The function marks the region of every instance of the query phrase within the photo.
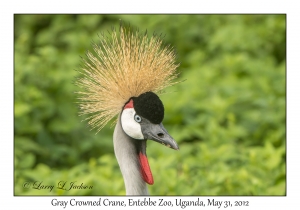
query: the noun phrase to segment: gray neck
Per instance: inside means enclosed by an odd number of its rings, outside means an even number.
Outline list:
[[[131,138],[125,134],[123,130],[119,118],[115,128],[113,137],[114,147],[115,154],[121,170],[124,179],[126,191],[126,195],[148,195],[148,191],[147,186],[142,177],[140,170],[140,164],[138,159],[137,152],[136,148],[133,141],[138,141]]]

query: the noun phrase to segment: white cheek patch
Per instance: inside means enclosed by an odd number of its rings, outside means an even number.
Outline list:
[[[123,110],[121,117],[121,124],[124,131],[127,135],[135,139],[144,139],[144,137],[142,133],[140,124],[134,120],[135,112],[134,108],[127,108]]]

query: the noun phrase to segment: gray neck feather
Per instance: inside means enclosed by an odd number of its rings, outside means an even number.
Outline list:
[[[115,154],[121,170],[125,184],[126,191],[126,195],[148,195],[148,191],[146,183],[144,181],[140,172],[140,166],[135,145],[134,146],[134,141],[138,141],[131,138],[127,135],[124,132],[121,125],[120,119],[119,118],[115,128],[113,137],[114,147]]]

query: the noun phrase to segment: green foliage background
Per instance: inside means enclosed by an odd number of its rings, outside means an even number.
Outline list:
[[[125,190],[118,164],[114,156],[112,137],[113,129],[108,126],[96,135],[78,115],[74,91],[79,89],[72,84],[80,64],[80,56],[84,56],[86,50],[91,49],[91,41],[98,41],[97,33],[107,32],[112,26],[118,27],[121,19],[143,31],[147,29],[150,36],[153,32],[165,34],[165,42],[175,47],[178,57],[180,76],[179,80],[187,80],[166,90],[171,93],[160,96],[165,106],[165,114],[164,125],[180,146],[180,151],[175,151],[154,142],[148,142],[147,152],[155,182],[149,189],[151,195],[286,195],[286,94],[285,90],[286,44],[286,15],[15,15],[14,28],[14,58],[15,62],[14,85],[14,195],[125,195]],[[55,188],[59,181],[76,182],[76,184],[93,185],[92,189],[67,191]],[[32,182],[37,181],[45,185],[55,185],[54,190],[45,189],[37,190],[31,186],[27,189],[23,186],[26,181]]]

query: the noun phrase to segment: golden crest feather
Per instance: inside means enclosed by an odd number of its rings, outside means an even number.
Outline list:
[[[129,27],[121,25],[119,31],[114,29],[107,38],[103,33],[100,37],[100,44],[93,44],[93,52],[87,51],[85,60],[83,58],[83,66],[79,71],[81,75],[76,81],[76,84],[84,90],[77,92],[79,101],[80,115],[90,115],[86,119],[91,126],[99,131],[113,118],[121,112],[124,105],[131,97],[137,97],[143,93],[150,91],[159,94],[163,89],[176,83],[174,80],[178,75],[175,69],[180,65],[175,63],[175,54],[173,49],[168,46],[164,47],[160,36],[153,35],[150,39],[146,33],[141,35],[138,31],[134,31]]]

